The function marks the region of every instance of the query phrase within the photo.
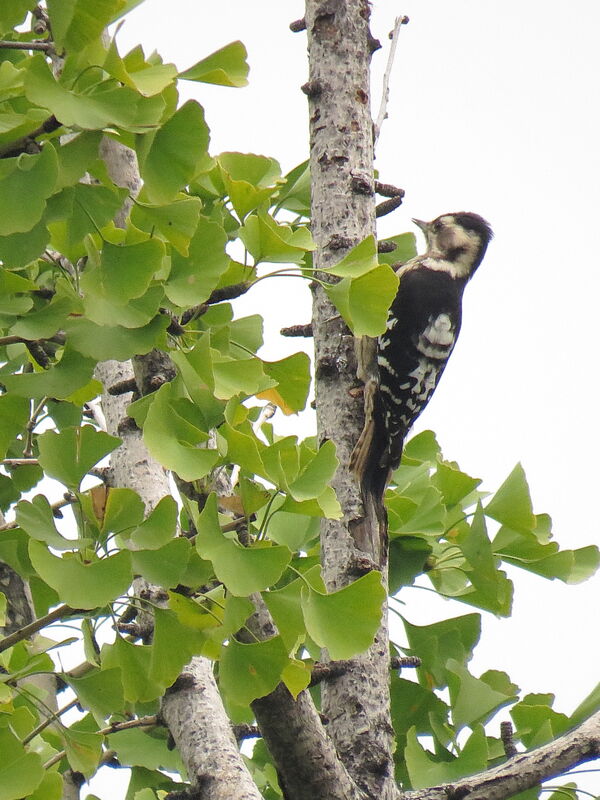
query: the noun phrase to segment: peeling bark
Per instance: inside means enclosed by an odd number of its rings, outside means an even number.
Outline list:
[[[306,13],[309,53],[310,162],[312,186],[312,231],[316,244],[315,265],[324,270],[340,260],[350,248],[375,232],[375,214],[372,122],[369,109],[369,71],[371,54],[369,24],[369,7],[366,0],[307,0]],[[319,441],[334,440],[340,462],[333,484],[345,515],[341,521],[325,520],[322,527],[322,556],[324,579],[330,591],[343,587],[371,567],[386,570],[386,541],[373,509],[366,511],[349,467],[350,456],[364,422],[362,399],[351,396],[357,370],[354,340],[346,325],[319,286],[314,287],[313,330],[315,341],[315,387]],[[347,673],[322,684],[323,712],[329,720],[328,731],[349,774],[370,797],[390,798],[397,794],[393,777],[392,743],[393,735],[389,714],[389,648],[386,618],[371,649],[356,659]]]

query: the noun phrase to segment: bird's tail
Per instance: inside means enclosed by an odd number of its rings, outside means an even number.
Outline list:
[[[378,385],[373,381],[369,381],[365,386],[365,424],[354,449],[351,455],[350,467],[364,495],[369,494],[377,500],[382,500],[391,473],[388,455],[389,450],[379,396]]]

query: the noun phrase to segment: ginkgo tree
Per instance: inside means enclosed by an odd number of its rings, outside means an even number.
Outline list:
[[[481,632],[481,611],[510,616],[513,588],[503,564],[574,584],[591,576],[599,564],[598,548],[558,549],[547,514],[534,514],[525,475],[519,464],[492,495],[443,455],[431,431],[410,440],[386,496],[387,518],[369,513],[348,471],[349,453],[360,431],[363,414],[353,337],[366,341],[382,332],[399,282],[393,266],[416,254],[412,233],[377,242],[373,174],[367,73],[372,48],[366,3],[307,2],[307,16],[293,28],[308,31],[311,78],[305,88],[311,107],[311,158],[283,176],[275,159],[241,152],[213,153],[204,110],[196,100],[179,103],[180,80],[243,88],[249,75],[244,45],[235,41],[181,71],[140,47],[121,53],[115,23],[141,0],[4,1],[0,10],[0,458],[0,504],[5,517],[0,529],[0,800],[73,798],[104,764],[130,768],[127,800],[162,798],[386,798],[539,797],[543,780],[600,755],[599,691],[593,692],[570,717],[555,711],[551,694],[522,695],[506,673],[494,669],[475,677],[468,666]],[[275,275],[294,275],[314,292],[315,369],[303,350],[273,363],[262,358],[262,316],[235,316],[235,299]],[[388,640],[385,601],[424,576],[436,593],[457,602],[452,618],[421,627],[404,618],[407,648]],[[271,412],[293,415],[306,407],[314,373],[318,432],[307,438],[279,435]],[[564,779],[552,798],[576,796],[575,784]]]

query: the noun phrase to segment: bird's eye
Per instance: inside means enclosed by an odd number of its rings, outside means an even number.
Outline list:
[[[438,220],[434,223],[433,227],[433,231],[435,232],[439,232],[442,229],[443,225],[443,223],[439,220]]]

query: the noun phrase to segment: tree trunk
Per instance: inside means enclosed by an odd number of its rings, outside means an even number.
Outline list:
[[[375,214],[372,122],[369,109],[370,97],[369,73],[371,56],[368,1],[364,0],[307,0],[306,14],[309,54],[309,82],[306,87],[310,109],[310,161],[312,188],[312,230],[316,245],[315,267],[325,270],[339,261],[350,249],[375,232]],[[349,391],[356,386],[357,363],[353,336],[319,285],[314,288],[313,331],[315,342],[315,386],[319,442],[334,440],[340,464],[333,483],[344,514],[341,521],[325,520],[322,527],[322,558],[324,579],[330,591],[342,588],[370,568],[381,569],[385,579],[387,555],[384,531],[374,514],[365,512],[360,494],[349,468],[350,455],[364,423],[362,401]],[[395,795],[392,753],[392,729],[389,714],[389,644],[385,609],[382,624],[372,648],[354,661],[347,673],[322,685],[323,713],[329,721],[327,729],[349,774],[369,796],[389,798]]]

